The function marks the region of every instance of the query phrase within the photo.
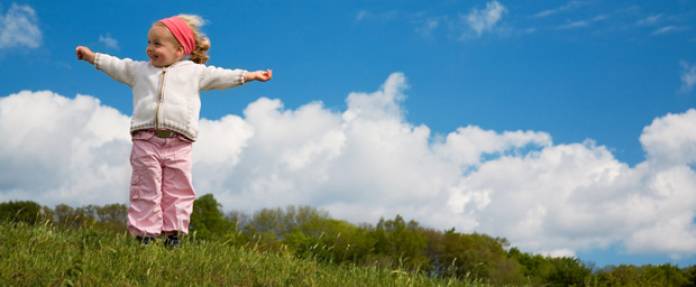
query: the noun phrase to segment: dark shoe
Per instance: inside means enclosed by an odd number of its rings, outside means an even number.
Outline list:
[[[155,240],[155,238],[150,236],[136,236],[136,239],[143,245],[147,245],[154,242]]]
[[[165,240],[164,243],[165,247],[170,248],[174,248],[179,247],[180,243],[180,240],[178,234],[170,234],[172,235],[167,235]]]

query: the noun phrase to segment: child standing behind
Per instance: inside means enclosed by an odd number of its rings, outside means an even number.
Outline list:
[[[171,247],[179,246],[181,234],[187,234],[195,195],[191,175],[192,161],[191,157],[192,143],[197,139],[200,105],[199,91],[204,90],[232,88],[254,80],[266,82],[272,78],[271,70],[251,72],[239,69],[231,70],[204,65],[208,59],[207,52],[211,42],[199,31],[204,21],[197,15],[179,15],[157,21],[149,30],[146,53],[150,61],[144,62],[118,58],[104,54],[92,52],[88,47],[78,46],[76,52],[78,59],[87,61],[116,80],[130,86],[133,96],[133,111],[130,130],[133,142],[130,160],[133,172],[130,187],[130,203],[128,211],[128,231],[144,244],[148,244],[161,235],[165,236],[165,245]]]

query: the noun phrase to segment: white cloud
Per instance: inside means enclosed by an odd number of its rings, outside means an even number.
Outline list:
[[[31,48],[36,48],[41,45],[42,37],[42,33],[38,26],[38,18],[34,10],[31,6],[13,4],[4,15],[0,15],[0,48],[6,48],[23,46]]]
[[[466,17],[466,21],[471,29],[479,36],[485,32],[492,30],[497,23],[501,20],[503,15],[506,11],[505,7],[497,1],[493,0],[494,1],[489,1],[484,9],[472,9]]]
[[[643,163],[635,168],[631,168],[615,159],[605,148],[586,143],[580,144],[551,146],[522,157],[508,157],[484,163],[479,170],[464,179],[464,190],[486,190],[491,203],[477,213],[478,221],[477,229],[488,233],[501,234],[514,243],[527,249],[545,252],[559,249],[580,250],[606,247],[613,243],[624,243],[631,252],[659,252],[670,255],[695,254],[696,249],[683,248],[695,244],[696,237],[685,236],[692,233],[693,224],[673,225],[673,232],[668,235],[654,228],[671,222],[674,217],[693,218],[696,201],[696,176],[687,165],[665,166],[653,166],[649,163]],[[668,238],[662,241],[653,241],[639,240],[648,236]],[[682,245],[672,244],[678,241]]]
[[[114,191],[126,189],[129,177],[128,154],[128,129],[129,119],[112,108],[103,106],[93,97],[79,95],[72,100],[47,91],[32,92],[23,91],[0,99],[0,130],[7,135],[0,138],[0,200],[7,200],[13,198],[40,199],[43,203],[52,204],[63,202],[78,203],[96,202],[105,203],[127,200],[127,194]]]
[[[696,110],[693,109],[681,114],[668,114],[661,118],[655,119],[649,126],[645,127],[640,138],[641,143],[648,156],[648,160],[656,164],[660,164],[675,165],[696,163]]]
[[[690,92],[696,84],[696,64],[691,65],[686,62],[682,62],[683,74],[682,72],[681,80],[682,84],[681,88],[682,92]]]
[[[578,21],[573,21],[569,23],[563,25],[558,28],[559,29],[569,29],[580,28],[589,26],[589,22],[584,20],[580,20]]]
[[[366,10],[361,10],[356,13],[355,21],[358,22],[369,20],[390,21],[399,18],[400,12],[395,10],[391,10],[382,12],[374,12]]]
[[[117,40],[110,35],[108,34],[104,35],[100,35],[98,41],[108,48],[111,49],[118,50],[119,48],[119,44]]]
[[[533,15],[533,17],[538,18],[543,18],[558,14],[564,12],[570,11],[580,7],[585,4],[585,2],[579,1],[570,1],[564,5],[556,8],[544,10],[537,13]]]
[[[574,29],[588,27],[593,24],[608,19],[608,16],[604,15],[598,15],[591,18],[582,20],[572,21],[556,28],[559,30]]]
[[[425,20],[416,28],[416,32],[422,36],[427,37],[431,36],[433,31],[437,29],[441,24],[441,20],[437,18],[429,18]]]
[[[663,16],[662,14],[658,14],[654,15],[651,15],[639,20],[639,21],[636,22],[636,25],[641,26],[653,26],[660,22],[662,20]]]
[[[655,36],[662,35],[670,33],[675,32],[681,29],[680,27],[679,27],[671,25],[667,26],[661,27],[652,32],[651,35]]]
[[[513,151],[529,146],[543,147],[551,145],[551,139],[549,135],[545,133],[529,131],[524,132],[520,131],[498,133],[488,130],[483,130],[475,126],[460,127],[455,132],[448,134],[444,141],[433,146],[434,151],[444,159],[448,159],[463,167],[477,165],[481,162],[483,156],[488,155],[494,155],[506,152]]]
[[[358,222],[376,222],[379,218],[401,214],[431,227],[483,232],[508,238],[512,244],[526,250],[555,256],[574,255],[578,251],[621,244],[628,252],[666,254],[677,258],[696,255],[696,228],[693,222],[696,212],[696,174],[692,167],[696,160],[696,109],[658,118],[645,128],[640,139],[647,154],[646,160],[632,167],[616,159],[608,149],[589,140],[581,143],[554,144],[549,134],[537,131],[491,131],[472,125],[462,127],[446,135],[434,136],[426,125],[412,125],[405,118],[401,103],[406,97],[407,80],[403,74],[394,73],[378,91],[349,93],[345,111],[332,111],[315,102],[293,109],[286,109],[280,100],[261,98],[249,104],[242,116],[230,115],[217,120],[202,120],[199,141],[194,144],[194,183],[199,194],[213,193],[225,208],[246,211],[292,204],[306,204],[327,210],[335,217]],[[26,91],[0,98],[0,133],[14,136],[0,138],[0,200],[31,199],[46,204],[65,202],[73,204],[123,202],[127,200],[129,142],[127,117],[86,95],[70,99],[48,92]]]
[[[360,10],[356,15],[355,20],[358,22],[362,21],[364,19],[369,16],[370,13],[368,11],[364,10]]]

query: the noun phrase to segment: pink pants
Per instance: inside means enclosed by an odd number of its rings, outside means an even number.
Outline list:
[[[154,131],[138,131],[132,137],[131,165],[133,170],[130,188],[130,205],[128,211],[128,229],[131,234],[138,236],[159,236],[162,232],[175,231],[188,233],[188,229],[195,196],[195,192],[192,185],[191,172],[192,163],[191,158],[192,142],[180,135],[170,138],[161,138],[154,136]]]

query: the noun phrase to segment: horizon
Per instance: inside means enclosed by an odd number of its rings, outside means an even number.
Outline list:
[[[0,61],[5,67],[0,88],[0,132],[9,135],[0,140],[0,201],[31,200],[43,205],[63,203],[73,205],[127,203],[130,142],[128,130],[131,107],[130,89],[74,57],[77,44],[118,57],[145,60],[146,31],[155,20],[181,13],[197,14],[207,20],[203,30],[212,42],[209,65],[252,70],[273,69],[274,79],[266,83],[253,82],[234,89],[202,93],[200,136],[194,147],[193,181],[199,195],[210,193],[228,210],[247,211],[292,205],[311,205],[347,222],[374,222],[377,217],[409,216],[425,226],[504,237],[524,252],[572,256],[601,265],[673,263],[680,266],[696,264],[696,54],[696,4],[687,1],[655,2],[547,1],[523,4],[506,1],[442,1],[427,3],[362,1],[346,3],[311,1],[291,4],[280,1],[240,3],[109,3],[96,12],[64,8],[61,3],[34,1],[0,2]],[[125,23],[108,19],[126,14],[130,20]]]

